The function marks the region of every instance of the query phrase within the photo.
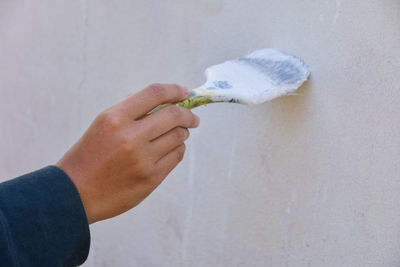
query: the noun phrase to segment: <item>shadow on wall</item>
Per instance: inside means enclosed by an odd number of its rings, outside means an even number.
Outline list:
[[[308,110],[309,106],[312,87],[312,79],[310,79],[302,85],[300,89],[295,92],[296,95],[288,96],[279,98],[272,102],[266,107],[273,117],[278,121],[282,122],[282,125],[286,125],[286,127],[291,127],[287,130],[296,129],[300,122],[304,128],[303,122],[307,121]]]
[[[251,109],[251,114],[254,118],[253,123],[257,123],[258,127],[256,128],[260,129],[259,123],[262,122],[264,130],[269,138],[273,138],[276,133],[280,138],[285,136],[289,137],[298,132],[307,132],[308,130],[307,124],[311,117],[311,113],[310,109],[313,84],[312,77],[302,85],[295,93],[295,95],[285,96],[278,98],[264,104],[257,106],[253,109]]]

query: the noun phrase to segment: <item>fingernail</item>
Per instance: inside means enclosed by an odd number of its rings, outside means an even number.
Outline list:
[[[195,127],[198,127],[200,123],[200,118],[196,115],[194,113],[195,119]]]
[[[190,95],[189,94],[189,90],[188,87],[183,86],[184,94],[186,96]]]

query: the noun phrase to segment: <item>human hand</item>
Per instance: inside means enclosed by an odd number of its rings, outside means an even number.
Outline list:
[[[157,111],[148,116],[144,116],[155,107],[161,104],[180,101],[188,97],[188,89],[172,84],[153,84],[130,96],[99,114],[88,129],[75,145],[68,151],[56,165],[62,169],[68,174],[78,190],[90,223],[116,216],[134,207],[150,194],[155,189],[183,158],[185,150],[184,142],[189,136],[188,128],[198,127],[200,119],[189,110],[173,105],[168,106]]]

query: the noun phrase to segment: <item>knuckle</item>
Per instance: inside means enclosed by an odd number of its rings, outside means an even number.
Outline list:
[[[188,134],[188,130],[180,127],[175,130],[175,135],[176,139],[181,140],[185,140]]]
[[[184,90],[183,92],[182,86],[181,86],[177,84],[172,84],[172,86],[176,96],[183,96],[184,94]]]
[[[122,120],[120,116],[114,112],[110,111],[105,111],[101,113],[98,118],[100,122],[103,126],[107,128],[114,129],[121,127],[122,123]]]
[[[165,87],[162,84],[156,83],[152,84],[150,84],[147,88],[148,93],[150,96],[151,97],[159,99],[166,99],[167,97],[167,91]]]
[[[179,162],[183,160],[185,151],[186,150],[186,146],[184,144],[182,145],[178,148],[176,155],[177,153],[176,157],[177,155],[177,161]]]
[[[145,122],[142,120],[138,120],[140,121],[135,121],[131,124],[133,125],[132,136],[136,137],[138,141],[140,138],[147,137],[148,135],[149,125]]]
[[[147,180],[148,184],[151,188],[157,187],[159,184],[159,178],[155,175],[152,174],[151,176],[150,174]]]
[[[152,169],[151,167],[150,160],[140,160],[136,165],[136,174],[140,177],[144,179],[146,179],[150,177],[152,173]]]
[[[130,153],[131,152],[133,147],[133,143],[131,139],[129,136],[122,134],[118,136],[118,142],[122,150],[128,153]]]
[[[170,116],[175,120],[179,120],[183,117],[183,113],[182,108],[178,107],[174,105],[167,107],[166,111],[168,112],[169,116]]]

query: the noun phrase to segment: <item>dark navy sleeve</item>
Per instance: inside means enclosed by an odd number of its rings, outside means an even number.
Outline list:
[[[0,183],[0,266],[77,266],[83,263],[88,256],[90,243],[90,233],[85,211],[78,192],[72,181],[64,171],[54,165],[39,170],[5,182]]]

